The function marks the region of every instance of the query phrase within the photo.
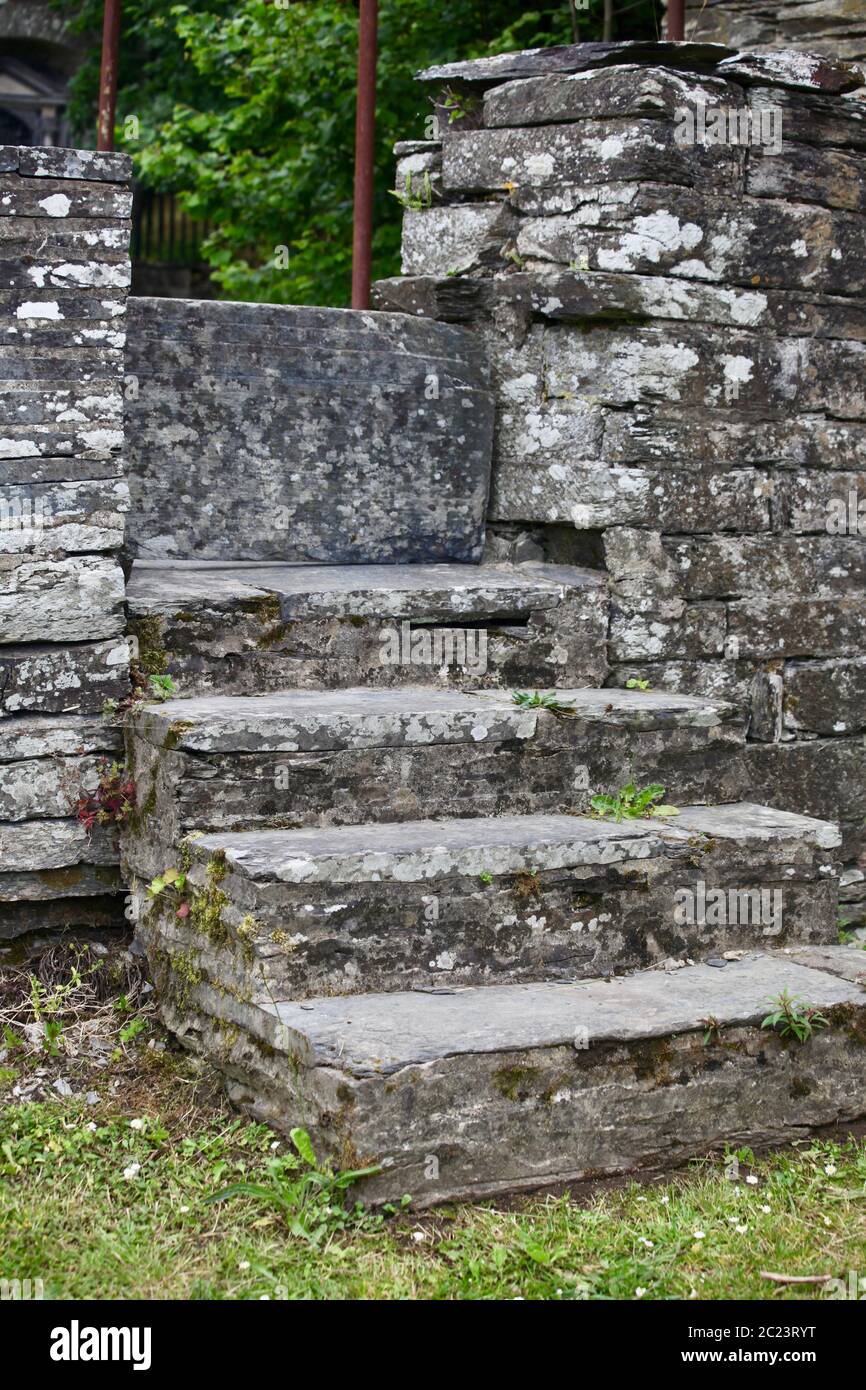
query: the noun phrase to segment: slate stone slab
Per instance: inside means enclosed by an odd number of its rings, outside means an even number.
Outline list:
[[[124,629],[123,603],[124,593],[123,572],[113,558],[97,556],[76,556],[63,558],[10,555],[2,557],[11,565],[0,565],[0,628],[7,643],[52,642],[65,643],[104,639],[119,635]]]
[[[836,885],[831,851],[841,838],[832,826],[742,803],[721,809],[685,808],[681,827],[660,821],[612,822],[558,814],[445,819],[204,834],[188,840],[192,910],[188,920],[177,919],[174,903],[137,894],[142,929],[158,949],[187,956],[212,984],[259,999],[485,983],[498,980],[573,978],[633,970],[672,957],[680,959],[747,947],[761,940],[826,942],[835,939]],[[123,852],[136,876],[146,881],[177,856],[165,845],[159,864],[147,861],[148,844],[127,836]],[[724,911],[715,916],[703,906],[709,888],[722,896]],[[201,917],[196,893],[219,908],[218,919]],[[692,904],[691,914],[678,910],[684,895]],[[163,825],[159,796],[153,812]]]
[[[303,1117],[320,1152],[350,1151],[360,1161],[382,1166],[362,1191],[365,1200],[388,1200],[408,1191],[416,1208],[446,1200],[679,1162],[721,1147],[732,1138],[758,1146],[805,1135],[810,1128],[862,1114],[865,1075],[862,1049],[850,1046],[849,1030],[863,1025],[863,991],[836,974],[810,969],[783,956],[751,955],[718,971],[701,965],[674,973],[650,972],[612,983],[510,985],[443,993],[416,992],[253,1006],[202,983],[191,990],[200,1007],[195,1034],[189,1004],[165,1001],[173,1025],[213,1056],[220,1043],[231,1074],[230,1095],[246,1109],[285,1130]],[[785,989],[814,1001],[833,1021],[804,1048],[791,1048],[760,1027],[770,999]],[[708,1016],[719,1022],[718,1047],[704,1044]],[[158,979],[166,979],[166,965],[157,963]]]
[[[126,419],[132,511],[127,532],[133,552],[150,557],[345,563],[480,559],[492,437],[492,404],[484,361],[471,337],[453,327],[422,325],[403,317],[295,307],[135,299],[131,301],[128,370],[138,381],[138,398],[129,402]]]
[[[798,0],[765,0],[756,4],[751,0],[717,0],[709,6],[702,0],[687,0],[686,11],[687,31],[693,38],[725,43],[750,53],[784,49],[820,53],[843,59],[866,58],[866,20],[859,0],[834,0],[829,4],[814,0],[805,4]]]
[[[182,681],[185,693],[255,694],[266,690],[427,684],[468,688],[600,685],[606,671],[607,599],[605,581],[597,572],[569,566],[359,566],[223,565],[207,562],[164,566],[138,561],[128,589],[132,628],[153,670],[168,669]]]
[[[124,638],[104,642],[78,643],[56,647],[43,643],[0,646],[0,710],[5,714],[41,713],[100,714],[106,699],[122,700],[128,692],[128,643]]]
[[[744,166],[743,150],[733,146],[684,148],[675,141],[672,127],[650,118],[594,121],[529,128],[451,131],[443,142],[442,185],[447,192],[493,191],[512,185],[555,189],[567,184],[592,185],[632,181],[654,181],[733,192],[741,186]]]
[[[785,725],[790,730],[828,735],[866,732],[866,656],[858,657],[792,662],[786,664],[784,676],[785,692]]]
[[[419,80],[445,82],[453,80],[474,84],[490,85],[522,78],[580,72],[599,66],[649,62],[686,68],[710,66],[735,53],[721,44],[646,43],[638,41],[615,43],[589,43],[532,49],[474,60],[453,62],[424,69],[416,75]]]
[[[742,106],[746,100],[740,88],[716,78],[706,77],[699,80],[665,68],[628,65],[584,71],[560,77],[552,75],[515,81],[491,88],[484,94],[483,117],[485,128],[543,125],[572,120],[657,117],[672,120],[686,104],[701,101],[706,105]]]
[[[740,753],[744,732],[732,709],[721,702],[623,690],[564,690],[559,697],[571,712],[566,716],[516,706],[508,692],[462,692],[409,686],[396,690],[296,691],[267,696],[190,698],[143,709],[134,719],[128,755],[135,769],[139,803],[148,810],[124,834],[125,855],[134,871],[146,877],[156,872],[186,833],[408,821],[429,817],[590,811],[591,797],[632,780],[640,784],[662,779],[674,801],[743,797],[746,788]]]
[[[108,182],[128,183],[132,176],[132,159],[130,154],[61,148],[31,147],[20,147],[18,153],[18,171],[23,176],[71,179],[83,179]]]

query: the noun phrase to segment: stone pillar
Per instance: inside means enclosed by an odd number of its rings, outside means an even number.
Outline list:
[[[3,315],[0,380],[0,942],[28,931],[123,921],[116,847],[110,830],[87,835],[73,809],[83,787],[94,787],[100,757],[120,757],[120,733],[101,718],[105,700],[120,700],[128,691],[128,647],[124,634],[124,581],[119,559],[128,496],[123,474],[123,386],[126,300],[129,286],[130,166],[127,156],[60,149],[0,147],[0,293]]]
[[[490,529],[499,557],[574,560],[607,568],[613,601],[608,650],[614,685],[637,675],[662,688],[735,700],[749,722],[752,800],[843,822],[849,862],[862,851],[866,787],[866,113],[861,75],[852,68],[790,54],[716,58],[705,50],[624,44],[614,67],[591,45],[454,64],[422,74],[439,89],[439,139],[400,146],[396,188],[404,197],[403,276],[377,286],[377,305],[469,324],[488,345],[498,402]]]

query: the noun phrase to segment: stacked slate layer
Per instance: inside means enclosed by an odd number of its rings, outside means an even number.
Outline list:
[[[608,638],[611,685],[639,675],[657,688],[730,700],[746,714],[752,799],[842,823],[849,917],[862,913],[866,753],[866,107],[862,73],[848,65],[798,53],[737,54],[719,45],[590,44],[446,65],[420,74],[434,91],[440,139],[398,146],[397,190],[404,197],[403,276],[376,286],[377,305],[471,326],[490,352],[498,402],[489,534],[494,557],[555,559],[600,566],[609,575],[612,602]],[[724,112],[728,142],[714,143]]]
[[[36,929],[113,923],[123,920],[116,847],[107,835],[88,837],[73,811],[82,787],[93,787],[100,758],[117,756],[121,738],[100,717],[106,699],[121,699],[128,691],[128,646],[124,636],[124,582],[119,560],[127,501],[122,452],[124,317],[129,282],[130,166],[127,156],[61,149],[0,147],[0,296],[4,315],[0,407],[0,942]]]
[[[815,51],[846,60],[866,58],[866,11],[861,0],[686,0],[686,36],[690,39],[708,39],[755,51],[774,49]]]

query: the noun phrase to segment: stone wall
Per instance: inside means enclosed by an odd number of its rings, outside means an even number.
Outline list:
[[[116,848],[108,835],[88,837],[73,812],[82,785],[94,786],[99,759],[119,752],[119,734],[100,717],[105,699],[121,699],[128,690],[128,646],[124,637],[123,574],[118,560],[128,499],[123,473],[122,399],[125,308],[129,279],[130,169],[127,157],[69,150],[4,147],[0,149],[0,297],[4,318],[0,394],[0,940],[34,929],[122,920]]]
[[[731,698],[748,714],[753,800],[843,822],[849,862],[862,849],[866,796],[866,108],[858,72],[794,55],[722,56],[689,46],[587,46],[450,65],[422,75],[439,91],[441,140],[400,146],[396,187],[404,193],[403,277],[378,284],[377,304],[472,326],[491,353],[498,412],[489,534],[496,557],[572,560],[606,569],[613,593],[609,653],[612,685],[638,674],[658,688]]]
[[[738,48],[756,51],[772,49],[793,49],[819,53],[846,60],[866,58],[866,10],[862,0],[686,0],[686,38],[712,40]]]
[[[147,559],[255,560],[341,564],[479,560],[481,556],[492,447],[493,405],[487,366],[475,337],[461,329],[406,318],[313,307],[135,298],[131,299],[128,370],[134,382],[126,417],[132,511],[129,529],[131,551]]]

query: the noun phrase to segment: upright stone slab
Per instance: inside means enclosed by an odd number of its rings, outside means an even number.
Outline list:
[[[303,307],[176,300],[132,299],[129,370],[137,385],[127,407],[132,512],[128,537],[133,554],[152,559],[253,560],[343,564],[480,560],[492,445],[492,400],[483,353],[473,337],[458,328],[420,324],[409,317]]]
[[[130,162],[126,156],[73,150],[0,147],[0,306],[4,320],[0,361],[0,616],[0,941],[31,929],[122,921],[116,848],[109,837],[89,839],[71,813],[82,787],[94,784],[99,758],[119,755],[120,739],[99,717],[105,699],[122,697],[128,688],[128,647],[123,635],[123,575],[118,559],[129,497],[122,471],[122,398],[125,309],[129,284]]]
[[[601,565],[610,578],[609,684],[640,676],[656,687],[735,701],[748,721],[755,798],[842,822],[851,861],[862,851],[866,796],[866,703],[861,699],[866,640],[866,92],[862,68],[837,59],[838,45],[811,52],[736,52],[742,28],[713,24],[724,12],[760,29],[764,48],[770,16],[785,11],[789,33],[810,31],[832,6],[724,3],[706,5],[683,45],[578,45],[447,65],[421,73],[442,116],[438,140],[399,148],[397,186],[415,194],[403,218],[403,276],[377,286],[378,305],[471,326],[490,353],[498,412],[488,535],[497,562],[535,546],[542,559]],[[858,27],[840,0],[835,33]]]

